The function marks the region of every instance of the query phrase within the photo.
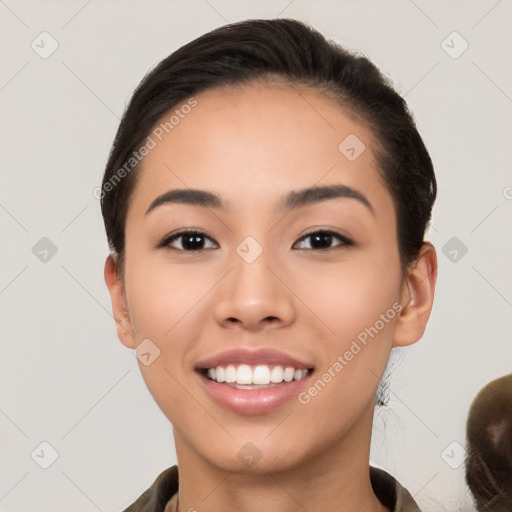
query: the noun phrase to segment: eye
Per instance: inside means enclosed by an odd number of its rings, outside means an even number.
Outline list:
[[[214,243],[209,248],[216,248],[216,243],[202,232],[194,230],[185,230],[171,235],[165,238],[157,247],[160,248],[166,248],[188,252],[200,251],[206,249],[205,242],[209,241]],[[303,237],[297,242],[302,244],[302,249],[309,249],[319,251],[324,251],[329,250],[338,246],[352,246],[353,242],[345,236],[335,232],[326,230],[320,230],[308,234]],[[309,246],[304,246],[304,240],[311,239]],[[332,242],[336,239],[341,242],[333,247]],[[174,244],[181,239],[180,243],[181,247],[176,247]]]
[[[157,247],[160,248],[167,248],[189,252],[199,251],[205,249],[205,240],[214,241],[201,232],[193,230],[186,230],[174,234],[165,238]],[[181,239],[181,248],[173,246],[173,245],[177,240]]]
[[[324,230],[320,230],[308,234],[301,238],[298,243],[311,237],[311,241],[309,247],[305,247],[306,249],[319,250],[319,251],[332,249],[331,243],[336,239],[340,240],[342,244],[337,244],[340,248],[344,246],[350,246],[354,245],[352,241],[345,236],[335,232],[331,231]]]

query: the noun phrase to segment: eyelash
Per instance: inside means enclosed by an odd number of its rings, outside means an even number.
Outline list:
[[[336,247],[340,248],[353,246],[354,242],[345,236],[333,231],[327,230],[318,230],[308,233],[300,238],[296,243],[313,236],[320,234],[331,236],[336,238],[342,242],[336,246],[325,249],[315,249],[313,248],[305,250],[311,250],[317,252],[327,252],[336,249]],[[204,249],[190,250],[182,249],[178,249],[174,247],[170,247],[170,243],[177,239],[186,235],[198,235],[212,240],[211,238],[205,235],[205,233],[195,230],[184,230],[165,238],[157,246],[158,249],[162,248],[184,252],[197,253],[206,250]]]

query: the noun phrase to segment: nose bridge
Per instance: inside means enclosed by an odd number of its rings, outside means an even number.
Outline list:
[[[271,250],[267,249],[253,237],[248,236],[237,246],[230,260],[230,267],[232,267],[216,307],[216,314],[218,322],[234,321],[235,319],[246,326],[253,328],[266,319],[279,320],[286,323],[290,321],[293,316],[293,306],[288,288],[282,284],[275,274],[276,260]]]
[[[234,266],[232,279],[236,289],[235,291],[241,296],[245,295],[249,298],[252,294],[255,300],[259,296],[259,300],[263,299],[262,292],[269,291],[273,288],[275,283],[269,282],[275,278],[268,268],[271,264],[271,252],[269,249],[265,250],[253,237],[247,237],[236,249],[236,256],[233,256],[233,266]]]

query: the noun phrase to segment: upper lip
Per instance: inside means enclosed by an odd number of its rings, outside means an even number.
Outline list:
[[[228,350],[201,361],[197,363],[196,368],[202,370],[230,364],[269,365],[279,365],[291,367],[295,369],[311,369],[313,365],[299,360],[275,349],[267,348],[252,350],[241,348]]]

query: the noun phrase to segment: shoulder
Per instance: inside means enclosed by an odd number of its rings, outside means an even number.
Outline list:
[[[136,501],[122,511],[124,512],[162,512],[168,502],[178,490],[178,469],[176,465],[166,469],[160,473],[153,483]]]
[[[391,475],[382,469],[370,465],[370,478],[373,490],[375,494],[384,506],[385,506],[392,512],[421,512],[419,507],[409,492]]]

